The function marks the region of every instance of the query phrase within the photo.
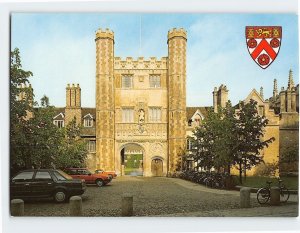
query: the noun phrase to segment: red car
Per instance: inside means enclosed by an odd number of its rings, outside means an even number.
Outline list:
[[[105,171],[101,169],[97,169],[96,171],[95,169],[95,174],[103,174],[108,176],[112,179],[117,177],[117,174],[113,171]]]
[[[92,174],[88,169],[84,168],[67,168],[63,170],[73,178],[76,179],[84,179],[87,184],[95,184],[100,187],[105,185],[109,183],[111,180],[111,179],[108,175],[102,174]]]

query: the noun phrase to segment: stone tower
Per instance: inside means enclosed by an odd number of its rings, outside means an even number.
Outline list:
[[[78,83],[76,87],[75,84],[72,84],[72,87],[69,83],[66,88],[66,99],[65,118],[65,122],[66,126],[70,121],[72,121],[75,116],[76,119],[76,124],[81,124],[81,89]]]
[[[286,90],[283,89],[285,88],[281,88],[280,97],[280,111],[281,113],[286,112],[296,112],[296,89],[294,85],[292,70],[290,70],[289,73],[288,86]]]
[[[273,100],[275,101],[278,95],[278,94],[277,79],[274,79],[273,92]]]
[[[214,112],[217,112],[218,110],[218,106],[221,106],[222,108],[226,107],[226,103],[228,102],[228,90],[226,86],[222,84],[221,85],[219,88],[215,87],[213,93],[213,102]]]
[[[33,89],[30,83],[29,85],[26,84],[20,84],[19,87],[20,91],[18,97],[16,98],[20,101],[27,101],[30,108],[34,107],[33,106]],[[27,120],[33,117],[33,112],[30,110],[26,110],[26,115],[25,119]]]
[[[280,141],[279,154],[280,158],[289,153],[294,149],[297,150],[299,147],[299,114],[297,111],[297,100],[296,96],[297,94],[297,90],[294,84],[292,70],[289,71],[288,85],[286,90],[282,87],[279,95],[280,97],[280,138],[279,143]],[[287,169],[285,168],[284,164],[280,164],[280,173],[284,173]],[[293,169],[297,170],[298,166],[295,162],[294,165],[290,164],[287,166],[297,166]]]
[[[186,136],[186,52],[187,34],[185,30],[181,28],[182,29],[173,29],[168,32],[168,102],[169,115],[168,116],[168,123],[169,159],[168,169],[171,173],[175,171],[180,165],[180,156],[184,155],[186,139],[185,134]]]
[[[96,42],[96,117],[97,121],[96,130],[96,153],[97,167],[106,170],[114,170],[114,129],[115,125],[114,108],[114,38],[114,34],[110,29],[103,30],[99,29],[96,33],[95,44]]]
[[[264,100],[264,96],[263,87],[260,87],[260,95],[263,100]]]

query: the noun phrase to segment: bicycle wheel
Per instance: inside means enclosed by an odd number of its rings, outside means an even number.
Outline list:
[[[258,203],[263,204],[267,203],[270,198],[270,192],[269,190],[265,188],[262,188],[258,190],[257,195],[257,199]]]
[[[288,189],[284,187],[280,189],[280,202],[283,202],[284,203],[288,201],[290,194]]]

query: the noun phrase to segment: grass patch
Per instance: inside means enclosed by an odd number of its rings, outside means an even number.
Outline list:
[[[276,186],[278,185],[278,181],[277,178],[273,178],[258,176],[254,176],[250,177],[247,177],[245,182],[243,177],[243,184],[241,185],[249,187],[258,188],[264,187],[267,185],[266,182],[266,181],[270,181],[274,182],[270,185],[272,186]],[[287,188],[293,190],[298,190],[298,177],[281,177],[281,179]]]

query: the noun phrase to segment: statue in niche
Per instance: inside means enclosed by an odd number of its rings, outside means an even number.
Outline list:
[[[140,109],[139,112],[139,123],[144,123],[145,119],[145,113],[143,109]]]

